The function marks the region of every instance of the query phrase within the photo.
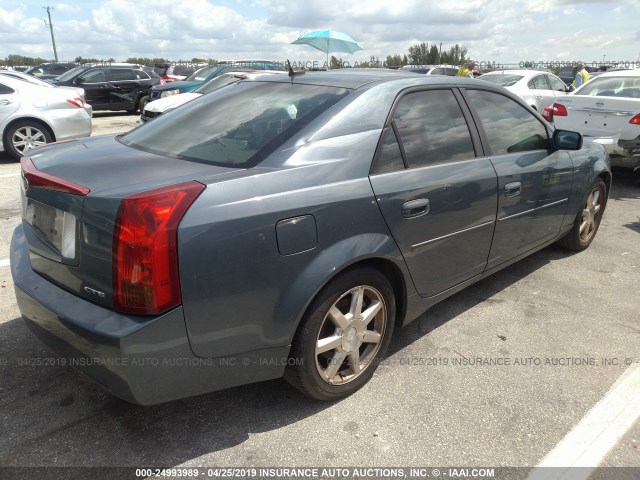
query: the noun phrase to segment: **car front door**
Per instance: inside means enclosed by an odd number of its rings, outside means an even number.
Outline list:
[[[109,90],[105,68],[101,67],[96,67],[86,71],[76,78],[75,83],[85,91],[85,100],[92,106],[94,110],[102,110],[109,109]]]
[[[494,229],[497,201],[497,178],[490,159],[476,156],[476,150],[479,146],[479,137],[475,128],[469,129],[470,116],[460,105],[462,98],[457,90],[447,89],[408,92],[398,99],[389,124],[385,128],[370,179],[379,207],[403,255],[417,290],[421,296],[430,297],[482,273],[486,265]]]
[[[557,236],[565,214],[572,188],[573,174],[573,163],[567,151],[552,151],[548,131],[542,121],[518,102],[500,93],[478,89],[466,89],[465,94],[480,130],[484,145],[498,176],[498,209],[495,233],[487,268],[491,268],[511,259]]]

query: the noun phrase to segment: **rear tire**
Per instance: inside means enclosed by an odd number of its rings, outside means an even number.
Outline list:
[[[335,400],[344,398],[356,391],[369,381],[388,347],[393,331],[395,320],[395,300],[392,287],[386,277],[378,271],[370,268],[358,268],[344,273],[332,280],[311,303],[293,339],[288,365],[285,374],[285,379],[293,386],[309,397],[320,400]]]
[[[572,251],[582,251],[589,247],[595,236],[599,227],[606,206],[607,190],[605,183],[602,179],[598,179],[591,187],[588,193],[582,203],[582,207],[576,216],[573,227],[564,238],[558,241],[559,245]]]
[[[5,135],[4,142],[7,152],[16,159],[20,159],[28,150],[53,142],[53,137],[48,128],[38,122],[30,120],[23,120],[17,122],[10,126]]]

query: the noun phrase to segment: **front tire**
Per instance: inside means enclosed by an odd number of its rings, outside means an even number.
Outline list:
[[[25,120],[14,123],[7,131],[5,137],[5,143],[7,152],[14,158],[19,159],[30,149],[45,145],[52,142],[53,138],[48,129],[41,124],[34,121]]]
[[[558,243],[563,247],[573,251],[582,251],[589,247],[595,236],[600,225],[606,204],[607,187],[602,179],[598,179],[591,187],[586,197],[583,202],[582,207],[575,218],[573,228]]]
[[[395,299],[392,287],[386,277],[376,270],[368,268],[359,268],[348,271],[332,280],[318,295],[310,305],[293,340],[285,378],[292,385],[306,395],[319,400],[336,400],[346,397],[356,391],[369,381],[388,347],[392,334],[395,321]]]

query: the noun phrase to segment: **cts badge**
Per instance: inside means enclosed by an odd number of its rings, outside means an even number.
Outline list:
[[[106,294],[105,293],[89,287],[88,286],[84,286],[83,289],[86,293],[96,296],[99,298],[105,298]]]

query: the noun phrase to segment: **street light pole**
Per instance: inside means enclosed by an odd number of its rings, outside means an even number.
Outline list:
[[[48,7],[42,7],[46,9],[48,16],[49,21],[48,25],[50,29],[51,36],[53,48],[54,53],[55,61],[58,62],[58,58],[55,41],[52,22],[51,20],[51,16],[50,11],[54,8],[52,7],[46,6]]]

